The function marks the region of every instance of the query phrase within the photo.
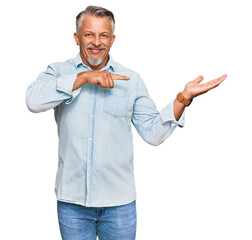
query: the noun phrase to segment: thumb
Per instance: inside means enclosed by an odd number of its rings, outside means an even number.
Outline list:
[[[203,76],[199,75],[201,76],[199,76],[194,80],[192,80],[196,83],[199,83],[203,81]]]

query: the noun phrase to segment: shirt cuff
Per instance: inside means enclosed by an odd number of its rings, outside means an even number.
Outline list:
[[[62,76],[57,79],[57,91],[59,91],[63,92],[68,95],[69,95],[70,98],[66,101],[66,104],[70,104],[78,95],[80,92],[80,88],[79,88],[74,91],[72,91],[75,80],[76,80],[77,74],[72,74],[74,75],[68,75]]]
[[[163,109],[162,110],[160,114],[161,118],[161,122],[162,120],[163,124],[167,124],[168,122],[172,122],[174,124],[179,126],[180,127],[184,127],[185,119],[185,112],[184,110],[179,120],[177,121],[174,116],[174,101],[173,101],[169,104]]]

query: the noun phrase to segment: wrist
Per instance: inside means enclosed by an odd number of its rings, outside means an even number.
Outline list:
[[[73,85],[72,91],[74,91],[79,88],[83,85],[87,83],[87,81],[85,77],[85,74],[82,74],[85,72],[80,72],[82,73],[78,73],[76,77],[76,79]]]
[[[182,94],[184,97],[185,98],[190,101],[192,101],[193,97],[192,97],[187,93],[185,89],[184,89],[182,93]]]
[[[81,85],[83,85],[89,82],[88,81],[88,80],[86,72],[82,72],[77,74],[77,79],[80,79]]]
[[[185,107],[190,105],[192,101],[191,97],[190,99],[189,99],[185,97],[183,93],[179,92],[176,97],[177,100],[185,106]],[[184,94],[187,96],[189,95]]]

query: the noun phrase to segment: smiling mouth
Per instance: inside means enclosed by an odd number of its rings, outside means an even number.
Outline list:
[[[98,54],[103,50],[105,49],[87,49],[93,54]]]
[[[87,46],[87,50],[91,52],[93,54],[98,54],[102,52],[104,50],[106,50],[106,47],[101,47]]]

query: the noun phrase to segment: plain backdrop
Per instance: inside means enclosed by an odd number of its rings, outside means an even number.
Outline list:
[[[1,59],[1,107],[0,128],[1,140],[0,163],[0,214],[1,222],[0,239],[9,240],[19,239],[34,240],[61,240],[57,219],[54,185],[57,167],[57,132],[52,110],[43,113],[35,114],[28,111],[25,102],[26,87],[51,63],[57,61],[64,61],[77,55],[78,50],[73,37],[76,15],[88,5],[100,5],[114,12],[116,20],[116,40],[111,50],[114,59],[124,65],[138,72],[146,83],[150,95],[154,100],[159,110],[174,99],[177,93],[183,90],[186,83],[203,74],[206,82],[225,73],[229,76],[219,87],[195,99],[190,107],[186,109],[186,123],[184,128],[177,128],[171,137],[158,147],[154,147],[145,143],[133,129],[137,194],[137,209],[138,217],[137,240],[252,240],[252,184],[251,123],[252,39],[251,28],[252,18],[250,1],[216,0],[184,0],[176,1],[166,0],[144,1],[129,0],[125,1],[111,0],[68,1],[50,0],[38,1],[22,0],[0,2]]]

